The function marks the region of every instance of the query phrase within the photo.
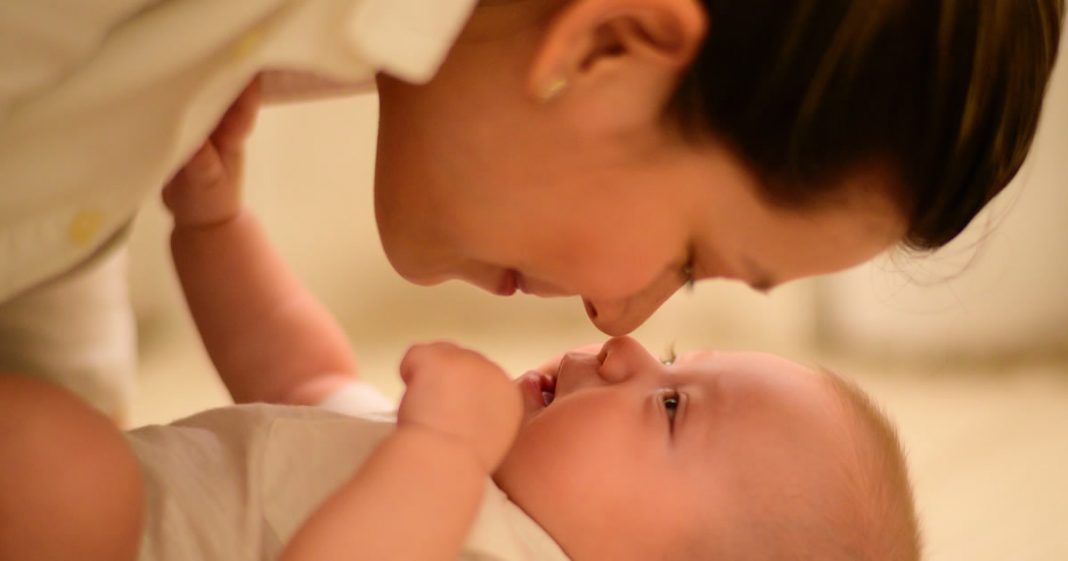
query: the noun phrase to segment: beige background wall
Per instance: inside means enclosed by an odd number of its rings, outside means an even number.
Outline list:
[[[1056,68],[1041,124],[1030,157],[1015,181],[987,209],[966,233],[938,254],[918,259],[886,259],[821,282],[821,315],[825,335],[844,346],[869,352],[921,354],[927,356],[998,356],[1068,350],[1068,63]]]
[[[910,457],[931,560],[1050,561],[1068,559],[1068,392],[1068,363],[1061,358],[1068,343],[1068,203],[1068,120],[1068,65],[1061,65],[1034,157],[1025,172],[993,209],[993,227],[981,220],[964,245],[942,257],[871,266],[827,279],[794,283],[765,297],[725,282],[702,283],[694,293],[679,294],[635,335],[651,349],[746,348],[778,352],[804,362],[820,363],[858,378],[897,420]],[[450,338],[479,349],[516,372],[566,348],[603,339],[586,321],[579,302],[572,300],[537,301],[529,297],[497,298],[457,283],[427,289],[407,285],[392,273],[379,247],[373,221],[371,181],[376,115],[374,96],[265,109],[252,140],[248,199],[288,262],[343,323],[360,358],[362,376],[395,395],[399,390],[394,368],[407,345],[419,339]],[[200,348],[180,300],[165,252],[167,221],[156,202],[141,215],[132,240],[132,290],[140,318],[143,384],[135,409],[136,423],[162,422],[228,401]],[[930,285],[921,288],[901,280],[901,271]],[[974,262],[961,270],[960,263],[975,254]],[[978,254],[967,246],[980,238]],[[960,274],[945,281],[947,271]]]

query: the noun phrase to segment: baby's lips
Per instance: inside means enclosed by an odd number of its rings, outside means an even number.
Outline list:
[[[547,387],[551,387],[553,383],[550,377],[543,373],[537,370],[530,370],[515,380],[521,392],[525,416],[529,417],[531,415],[539,412],[545,408],[543,393]]]

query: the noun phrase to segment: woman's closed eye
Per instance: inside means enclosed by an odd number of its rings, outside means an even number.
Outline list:
[[[680,274],[683,280],[683,287],[689,292],[693,292],[696,282],[694,268],[693,257],[690,255],[680,271]]]

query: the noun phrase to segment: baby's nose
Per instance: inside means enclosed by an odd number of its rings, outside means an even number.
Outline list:
[[[650,354],[634,339],[625,336],[612,338],[604,344],[597,358],[601,364],[597,373],[606,381],[610,383],[622,383],[645,372],[651,372],[650,368],[654,368],[659,365],[658,361]]]

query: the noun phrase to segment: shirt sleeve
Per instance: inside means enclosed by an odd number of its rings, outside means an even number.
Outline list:
[[[5,0],[0,3],[0,124],[8,113],[11,106],[23,98],[31,96],[57,82],[92,55],[111,31],[120,26],[131,16],[167,0],[48,0]]]

